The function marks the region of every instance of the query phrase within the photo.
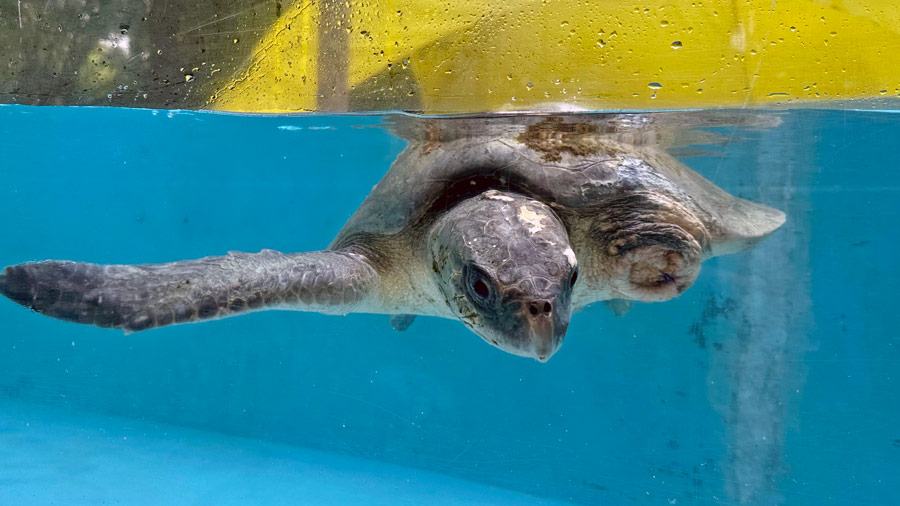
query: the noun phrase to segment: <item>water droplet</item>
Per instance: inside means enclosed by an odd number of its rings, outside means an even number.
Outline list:
[[[530,89],[533,87],[533,83],[529,82],[527,84],[526,82],[526,87]]]
[[[508,80],[512,80],[514,76],[512,75],[514,74],[508,73],[510,74],[506,74],[508,75],[506,76]]]
[[[648,87],[651,89],[655,90],[663,88],[662,87],[662,85],[658,82],[650,82],[652,83],[648,83]]]
[[[195,78],[193,74],[185,74],[185,80],[186,82],[190,82],[194,80]]]
[[[233,44],[238,44],[239,42],[239,38],[234,38],[233,40]]]
[[[682,42],[680,41],[673,41],[670,47],[675,50],[682,48]]]
[[[669,23],[667,20],[661,20],[660,22],[660,26],[663,27],[667,27]]]

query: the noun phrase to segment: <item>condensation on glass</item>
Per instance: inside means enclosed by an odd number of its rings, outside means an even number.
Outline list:
[[[432,0],[320,0],[230,0],[189,2],[181,0],[37,2],[30,0],[0,0],[0,102],[29,104],[102,105],[264,112],[399,110],[454,112],[539,109],[550,103],[606,110],[789,104],[846,99],[895,100],[900,94],[900,80],[895,71],[900,53],[900,11],[888,0],[854,0],[842,2],[753,0],[729,5],[656,1],[646,3],[512,0],[507,2]]]

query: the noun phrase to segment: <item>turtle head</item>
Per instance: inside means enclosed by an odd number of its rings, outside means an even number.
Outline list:
[[[577,262],[569,241],[566,229],[556,214],[546,204],[517,194],[489,190],[477,196],[462,201],[439,218],[432,228],[428,239],[430,260],[438,286],[452,312],[468,327],[490,344],[510,353],[546,361],[560,347],[569,323],[572,289],[577,277]]]

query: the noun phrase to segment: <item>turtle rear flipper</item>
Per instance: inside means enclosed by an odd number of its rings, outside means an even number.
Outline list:
[[[390,321],[391,327],[395,330],[401,332],[406,331],[412,324],[416,316],[411,314],[399,314],[391,316]]]
[[[604,301],[604,305],[613,312],[614,315],[618,317],[623,317],[630,311],[633,306],[634,302],[630,300],[620,299],[612,299]]]
[[[6,267],[0,275],[0,292],[14,301],[41,314],[73,322],[138,331],[165,325],[225,317],[250,311],[268,309],[291,309],[343,314],[353,311],[366,297],[377,283],[377,273],[360,255],[337,251],[284,254],[269,249],[256,254],[234,252],[224,256],[161,264],[133,265],[103,265],[66,261],[43,261]]]
[[[713,256],[717,256],[735,253],[752,247],[779,228],[785,223],[786,217],[785,213],[771,207],[742,199],[736,198],[727,206],[722,206],[714,210],[718,217],[720,226],[714,228],[711,247]]]

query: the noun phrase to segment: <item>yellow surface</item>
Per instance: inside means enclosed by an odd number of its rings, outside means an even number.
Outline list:
[[[310,0],[297,3],[279,18],[277,22],[257,45],[245,70],[235,79],[230,81],[209,100],[211,108],[222,111],[271,113],[286,112],[313,111],[317,109],[317,86],[318,64],[316,60],[318,39],[317,35],[318,13]]]
[[[354,110],[419,110],[429,112],[462,112],[535,109],[548,102],[564,102],[590,109],[641,109],[748,106],[900,96],[900,3],[893,0],[845,1],[780,0],[746,1],[623,2],[598,0],[486,1],[434,0],[347,2],[341,15],[326,20],[317,1],[301,0],[285,13],[257,47],[247,69],[210,99],[211,108],[230,111],[283,113],[321,110],[328,94],[329,106]],[[343,58],[318,58],[317,50],[322,26],[345,31]],[[344,68],[336,88],[318,89],[319,81]]]

